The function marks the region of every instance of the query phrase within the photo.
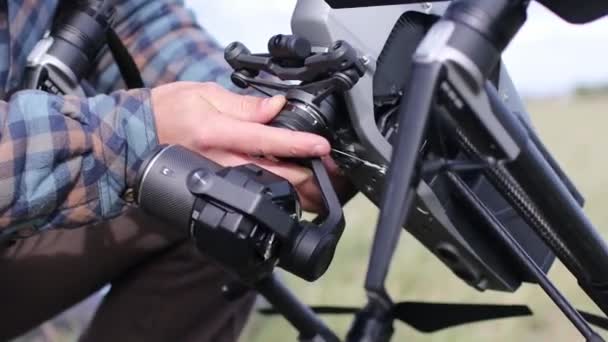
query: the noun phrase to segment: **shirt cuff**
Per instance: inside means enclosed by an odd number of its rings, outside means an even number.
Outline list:
[[[125,197],[135,185],[137,173],[143,161],[159,144],[152,105],[150,89],[138,89],[126,91],[120,91],[113,93],[109,96],[100,96],[89,99],[89,107],[91,111],[100,115],[99,119],[104,123],[99,126],[102,145],[103,161],[107,170],[105,176],[100,179],[98,184],[102,217],[107,218],[117,216],[124,209],[126,202]]]

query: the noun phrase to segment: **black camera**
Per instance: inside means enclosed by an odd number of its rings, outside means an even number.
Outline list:
[[[326,271],[330,264],[344,225],[341,207],[334,193],[325,193],[324,198],[329,208],[327,217],[314,223],[300,220],[300,209],[297,194],[286,180],[253,164],[224,168],[198,154],[178,145],[161,147],[151,155],[141,167],[138,178],[137,202],[145,211],[170,223],[177,229],[187,231],[196,242],[198,248],[245,282],[251,284],[270,275],[276,265],[306,280],[316,280]],[[322,165],[313,163],[313,169],[317,169],[317,181],[326,189],[329,183],[327,176],[318,170]]]
[[[39,42],[28,57],[24,88],[41,90],[58,95],[72,94],[85,97],[86,93],[82,87],[81,82],[88,73],[101,49],[106,43],[106,35],[113,22],[114,10],[106,1],[79,1],[68,7],[65,3],[60,5],[60,13],[48,35]]]
[[[116,61],[120,72],[128,88],[140,88],[144,86],[141,76],[137,67],[131,56],[112,27],[114,23],[115,11],[112,0],[82,0],[73,2],[64,1],[59,4],[58,14],[49,33],[41,40],[37,44],[28,56],[23,88],[41,90],[57,95],[95,96],[97,92],[86,82],[86,77],[95,64],[99,55],[104,51],[106,46]]]

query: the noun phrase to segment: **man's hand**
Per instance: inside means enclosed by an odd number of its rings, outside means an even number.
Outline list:
[[[275,117],[285,105],[285,97],[261,98],[235,94],[213,83],[201,83],[179,82],[165,85],[152,90],[152,101],[160,144],[179,144],[187,147],[224,166],[234,166],[249,163],[255,163],[283,177],[297,188],[304,210],[318,211],[323,207],[319,192],[310,170],[291,164],[250,157],[264,155],[279,157],[326,157],[330,151],[329,143],[323,138],[316,135],[271,127],[264,125]]]

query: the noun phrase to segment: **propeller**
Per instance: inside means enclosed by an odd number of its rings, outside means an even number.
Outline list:
[[[519,305],[487,305],[432,303],[413,302],[402,302],[394,305],[393,312],[394,318],[406,323],[417,330],[424,332],[433,332],[447,328],[464,324],[503,318],[526,316],[532,315],[532,311],[527,306]]]
[[[433,303],[419,302],[401,302],[394,304],[392,312],[392,318],[399,320],[422,332],[433,332],[452,327],[465,324],[488,320],[511,317],[527,316],[532,314],[531,310],[526,306],[518,305],[484,305],[462,304]],[[355,307],[315,306],[310,308],[317,314],[335,314],[340,315],[357,313],[362,309]],[[265,308],[258,311],[263,315],[275,315],[280,314],[274,308]]]
[[[578,311],[581,315],[588,323],[605,330],[608,331],[608,319],[604,317],[594,314],[589,313],[579,310]]]
[[[533,313],[526,305],[505,305],[438,303],[418,302],[400,302],[393,305],[392,318],[403,322],[420,332],[430,333],[457,326],[471,323],[504,318],[528,316]],[[362,308],[354,307],[314,306],[310,308],[317,314],[344,315],[357,314]],[[608,319],[597,315],[579,311],[584,318],[591,324],[608,331]],[[273,308],[263,308],[258,311],[263,315],[274,315],[281,314]]]

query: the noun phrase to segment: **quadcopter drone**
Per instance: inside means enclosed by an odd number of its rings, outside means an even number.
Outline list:
[[[284,180],[254,165],[224,168],[180,146],[163,146],[142,166],[137,200],[142,208],[189,231],[200,249],[238,277],[238,282],[226,286],[227,295],[236,296],[255,289],[274,306],[263,313],[283,315],[300,333],[300,341],[341,341],[317,316],[324,313],[357,314],[346,341],[390,341],[395,318],[421,331],[431,332],[455,325],[482,320],[532,314],[526,306],[513,306],[394,302],[384,286],[398,238],[404,229],[415,237],[460,279],[478,290],[515,291],[525,282],[538,284],[588,341],[604,341],[589,325],[608,328],[608,319],[574,309],[546,275],[556,256],[578,280],[579,285],[606,315],[608,304],[608,246],[581,209],[585,200],[536,135],[500,56],[525,22],[529,0],[467,0],[422,2],[399,0],[299,0],[292,18],[293,35],[278,35],[270,39],[268,53],[255,54],[239,41],[226,46],[225,59],[233,69],[232,82],[240,88],[252,88],[266,94],[285,93],[288,103],[270,125],[322,135],[332,143],[332,156],[359,192],[381,209],[364,286],[369,302],[364,308],[308,307],[302,303],[272,274],[277,266],[311,282],[319,279],[329,267],[345,226],[341,203],[320,160],[296,160],[312,169],[324,198],[326,214],[312,221],[301,220],[295,190]],[[542,0],[543,4],[569,22],[585,23],[608,14],[608,3],[595,1]],[[375,16],[372,24],[360,26],[371,14]]]

